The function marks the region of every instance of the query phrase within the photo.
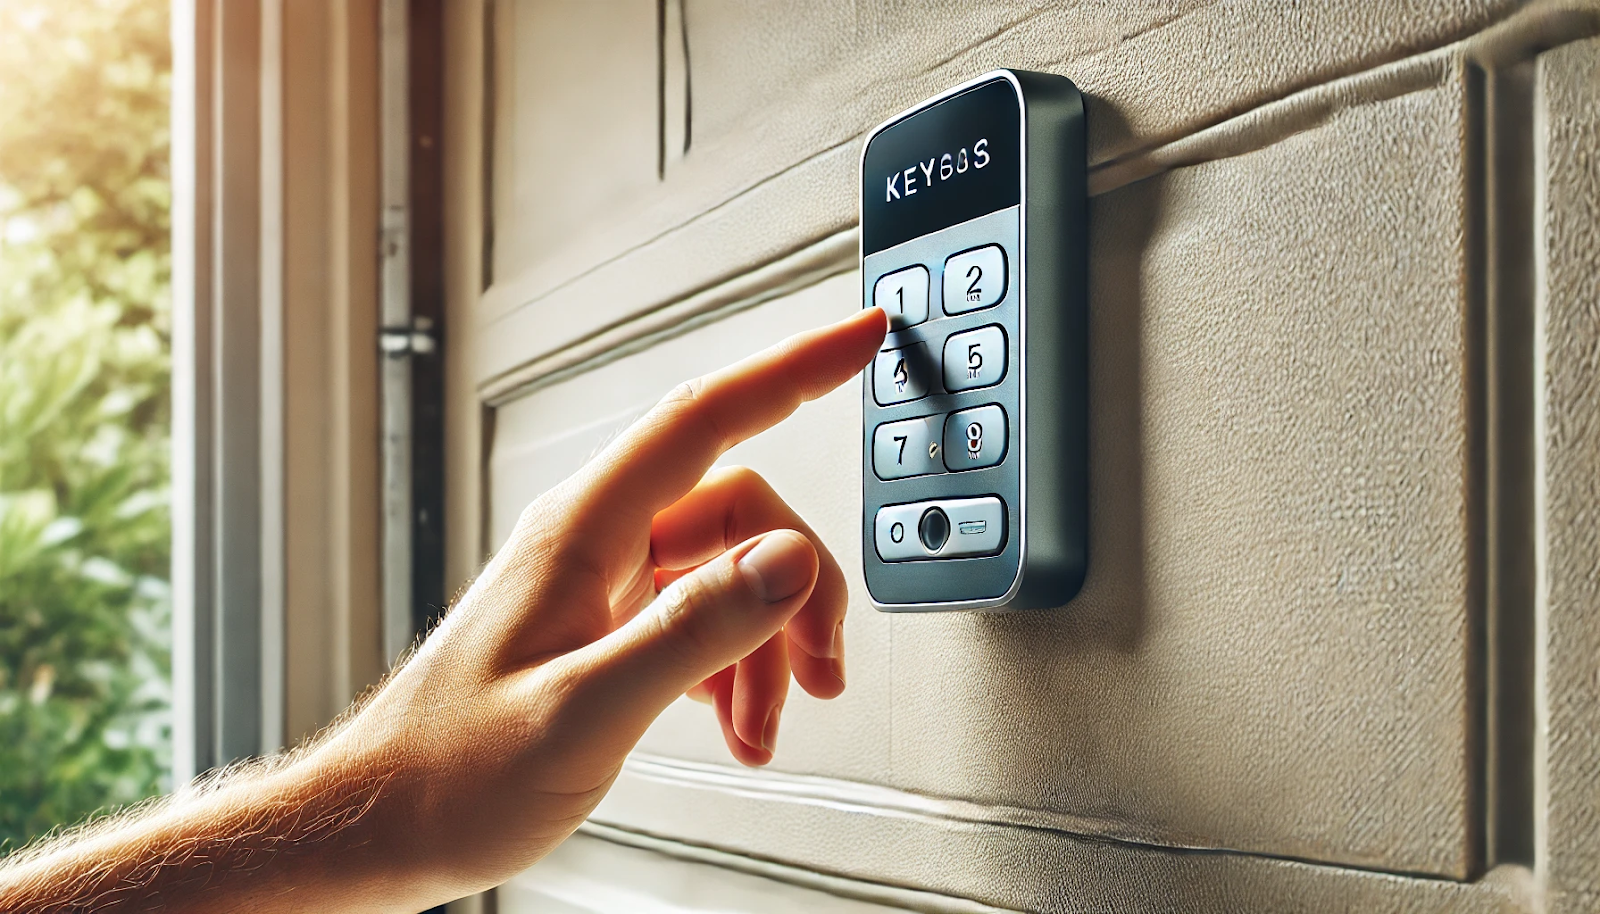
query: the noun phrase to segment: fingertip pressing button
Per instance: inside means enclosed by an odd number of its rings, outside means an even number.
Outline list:
[[[916,265],[883,275],[873,285],[873,304],[885,311],[889,318],[891,330],[898,330],[926,321],[928,314],[930,278],[926,266]]]

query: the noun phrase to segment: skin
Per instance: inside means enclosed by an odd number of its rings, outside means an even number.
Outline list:
[[[578,473],[528,506],[510,538],[445,620],[368,701],[317,741],[278,761],[239,771],[149,809],[103,822],[0,863],[0,910],[79,911],[110,907],[172,911],[414,911],[496,885],[535,862],[570,835],[604,796],[648,724],[684,693],[712,704],[733,757],[747,766],[770,762],[790,677],[810,694],[830,699],[844,690],[842,629],[847,593],[841,567],[813,532],[757,474],[745,468],[708,470],[722,453],[856,375],[877,351],[887,329],[884,313],[871,308],[827,328],[804,334],[675,390]]]

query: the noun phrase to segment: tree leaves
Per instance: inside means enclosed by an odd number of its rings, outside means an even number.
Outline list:
[[[167,4],[156,0],[12,0],[0,5],[0,297],[0,848],[17,846],[53,827],[166,789],[170,763],[170,514],[168,510],[170,403],[169,103],[170,63]]]

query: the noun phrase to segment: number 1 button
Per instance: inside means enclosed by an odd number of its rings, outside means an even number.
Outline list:
[[[1007,288],[1008,277],[1005,253],[999,245],[993,244],[950,256],[945,263],[943,282],[943,306],[945,313],[952,315],[993,306],[1001,301]]]
[[[899,330],[925,321],[928,315],[929,273],[925,267],[917,265],[883,275],[875,283],[873,293],[873,304],[886,312],[889,317],[891,330]]]

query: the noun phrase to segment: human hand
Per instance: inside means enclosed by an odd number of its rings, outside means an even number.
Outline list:
[[[707,470],[726,449],[784,419],[799,405],[854,377],[876,352],[886,330],[885,316],[875,308],[785,343],[675,390],[578,473],[528,506],[510,538],[450,614],[365,708],[301,762],[321,779],[385,778],[359,825],[383,850],[389,870],[419,882],[428,903],[494,885],[537,860],[572,832],[602,798],[648,724],[686,691],[712,702],[732,755],[747,766],[770,762],[790,675],[815,697],[832,698],[844,689],[842,626],[847,594],[840,566],[808,526],[752,470]]]
[[[727,448],[769,427],[855,375],[873,357],[886,332],[886,316],[873,308],[678,388],[581,471],[527,507],[512,536],[449,615],[364,706],[306,749],[211,780],[209,785],[8,858],[0,866],[0,909],[46,912],[159,907],[165,911],[414,911],[495,885],[541,858],[586,819],[617,776],[625,757],[662,709],[687,691],[712,702],[733,756],[750,766],[769,762],[790,674],[811,694],[830,699],[844,689],[842,626],[847,594],[841,568],[807,525],[751,470],[706,471]]]

